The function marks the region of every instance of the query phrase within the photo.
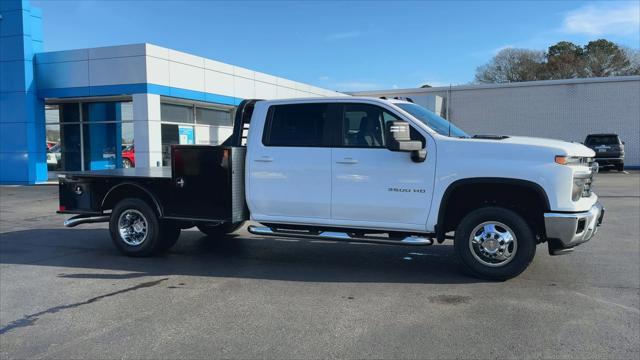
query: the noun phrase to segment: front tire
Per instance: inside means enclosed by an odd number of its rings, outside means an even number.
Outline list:
[[[503,281],[517,276],[527,268],[535,256],[536,245],[534,233],[524,219],[516,213],[505,208],[497,207],[486,207],[472,211],[461,220],[455,232],[454,247],[466,270],[475,276],[483,279]]]
[[[618,163],[620,164],[616,164],[616,170],[620,172],[624,171],[624,163]]]

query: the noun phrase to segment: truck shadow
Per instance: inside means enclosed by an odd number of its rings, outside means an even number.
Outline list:
[[[348,282],[457,284],[483,281],[463,274],[451,244],[426,247],[391,246],[304,240],[254,237],[243,233],[220,239],[210,239],[196,231],[183,231],[179,241],[170,252],[162,256],[147,258],[131,258],[120,255],[112,245],[107,229],[37,229],[0,233],[0,263],[54,267],[65,268],[58,273],[57,277],[84,279],[108,279],[113,280],[152,276],[182,275],[193,276],[228,277],[307,282]]]

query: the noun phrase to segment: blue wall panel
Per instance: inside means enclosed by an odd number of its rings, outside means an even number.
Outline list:
[[[25,0],[0,0],[0,13],[3,17],[0,21],[0,49],[2,53],[0,57],[0,183],[31,184],[47,180],[45,138],[44,102],[37,95],[34,80],[33,54],[42,50],[42,34],[41,13],[37,10],[32,11],[29,2]]]
[[[4,92],[28,92],[33,85],[33,77],[32,62],[30,61],[21,60],[17,61],[0,61],[0,89]]]
[[[202,92],[148,83],[141,83],[137,84],[128,84],[82,87],[59,88],[49,89],[38,89],[38,96],[42,98],[56,98],[75,97],[96,96],[127,95],[145,93],[149,93],[164,96],[200,101],[229,105],[238,105],[243,99],[218,94]]]
[[[29,59],[33,56],[32,49],[28,47],[25,49],[24,45],[29,36],[19,35],[15,35],[13,36],[4,36],[0,45],[0,61],[22,60]]]
[[[30,106],[30,100],[21,92],[4,92],[0,94],[0,123],[34,121],[33,112],[34,109]]]

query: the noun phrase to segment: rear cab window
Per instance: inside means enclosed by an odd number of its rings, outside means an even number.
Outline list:
[[[330,146],[329,113],[330,103],[307,103],[305,104],[292,104],[274,105],[269,108],[265,129],[262,141],[265,146],[294,147],[326,147]]]

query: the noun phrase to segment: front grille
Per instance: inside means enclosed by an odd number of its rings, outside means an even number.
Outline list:
[[[583,188],[582,193],[582,197],[590,197],[592,192],[592,185],[591,187],[593,180],[593,176],[592,174],[591,178],[587,179]]]

